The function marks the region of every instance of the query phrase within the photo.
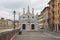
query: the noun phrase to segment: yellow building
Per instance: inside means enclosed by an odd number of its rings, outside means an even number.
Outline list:
[[[54,23],[53,19],[54,13],[53,9],[54,5],[53,7],[53,1],[51,1],[47,4],[49,4],[49,11],[48,18],[48,22],[49,30],[53,30],[54,28]],[[53,12],[53,13],[52,14],[52,12]]]
[[[59,19],[58,17],[59,21],[59,32],[60,30],[60,0],[58,0],[58,9]]]
[[[48,20],[49,25],[49,29],[53,31],[59,31],[60,29],[60,25],[59,27],[60,24],[59,23],[60,17],[59,19],[60,14],[59,9],[60,4],[58,3],[60,3],[59,0],[52,0],[48,3],[49,5],[49,19],[48,17],[49,22]]]

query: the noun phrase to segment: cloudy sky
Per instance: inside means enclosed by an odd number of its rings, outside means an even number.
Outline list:
[[[35,15],[38,11],[39,15],[40,13],[44,8],[45,7],[49,5],[47,3],[51,0],[0,0],[0,18],[3,17],[9,19],[13,19],[13,11],[16,10],[16,19],[18,19],[19,14],[18,16],[19,12],[21,15],[24,7],[26,11],[27,9],[28,4],[30,7],[30,11],[31,11],[33,7],[35,11]]]

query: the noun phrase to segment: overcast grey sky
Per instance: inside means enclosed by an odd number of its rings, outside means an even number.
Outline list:
[[[33,7],[35,11],[35,15],[38,11],[39,15],[40,13],[44,8],[45,7],[49,4],[46,4],[51,0],[0,0],[0,19],[2,17],[10,19],[13,19],[13,10],[16,10],[17,11],[16,18],[17,20],[18,18],[18,13],[21,13],[21,15],[24,7],[26,11],[27,9],[28,4],[30,7],[30,11],[31,11]]]

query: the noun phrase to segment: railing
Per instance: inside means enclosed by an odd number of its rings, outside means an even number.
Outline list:
[[[7,29],[5,30],[0,30],[0,40],[11,40],[12,37],[17,33],[18,33],[19,29],[14,29],[16,30],[12,29]]]

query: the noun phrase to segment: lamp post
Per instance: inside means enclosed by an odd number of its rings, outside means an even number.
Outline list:
[[[15,28],[15,17],[16,11],[15,10],[13,11],[14,17],[14,30]]]

